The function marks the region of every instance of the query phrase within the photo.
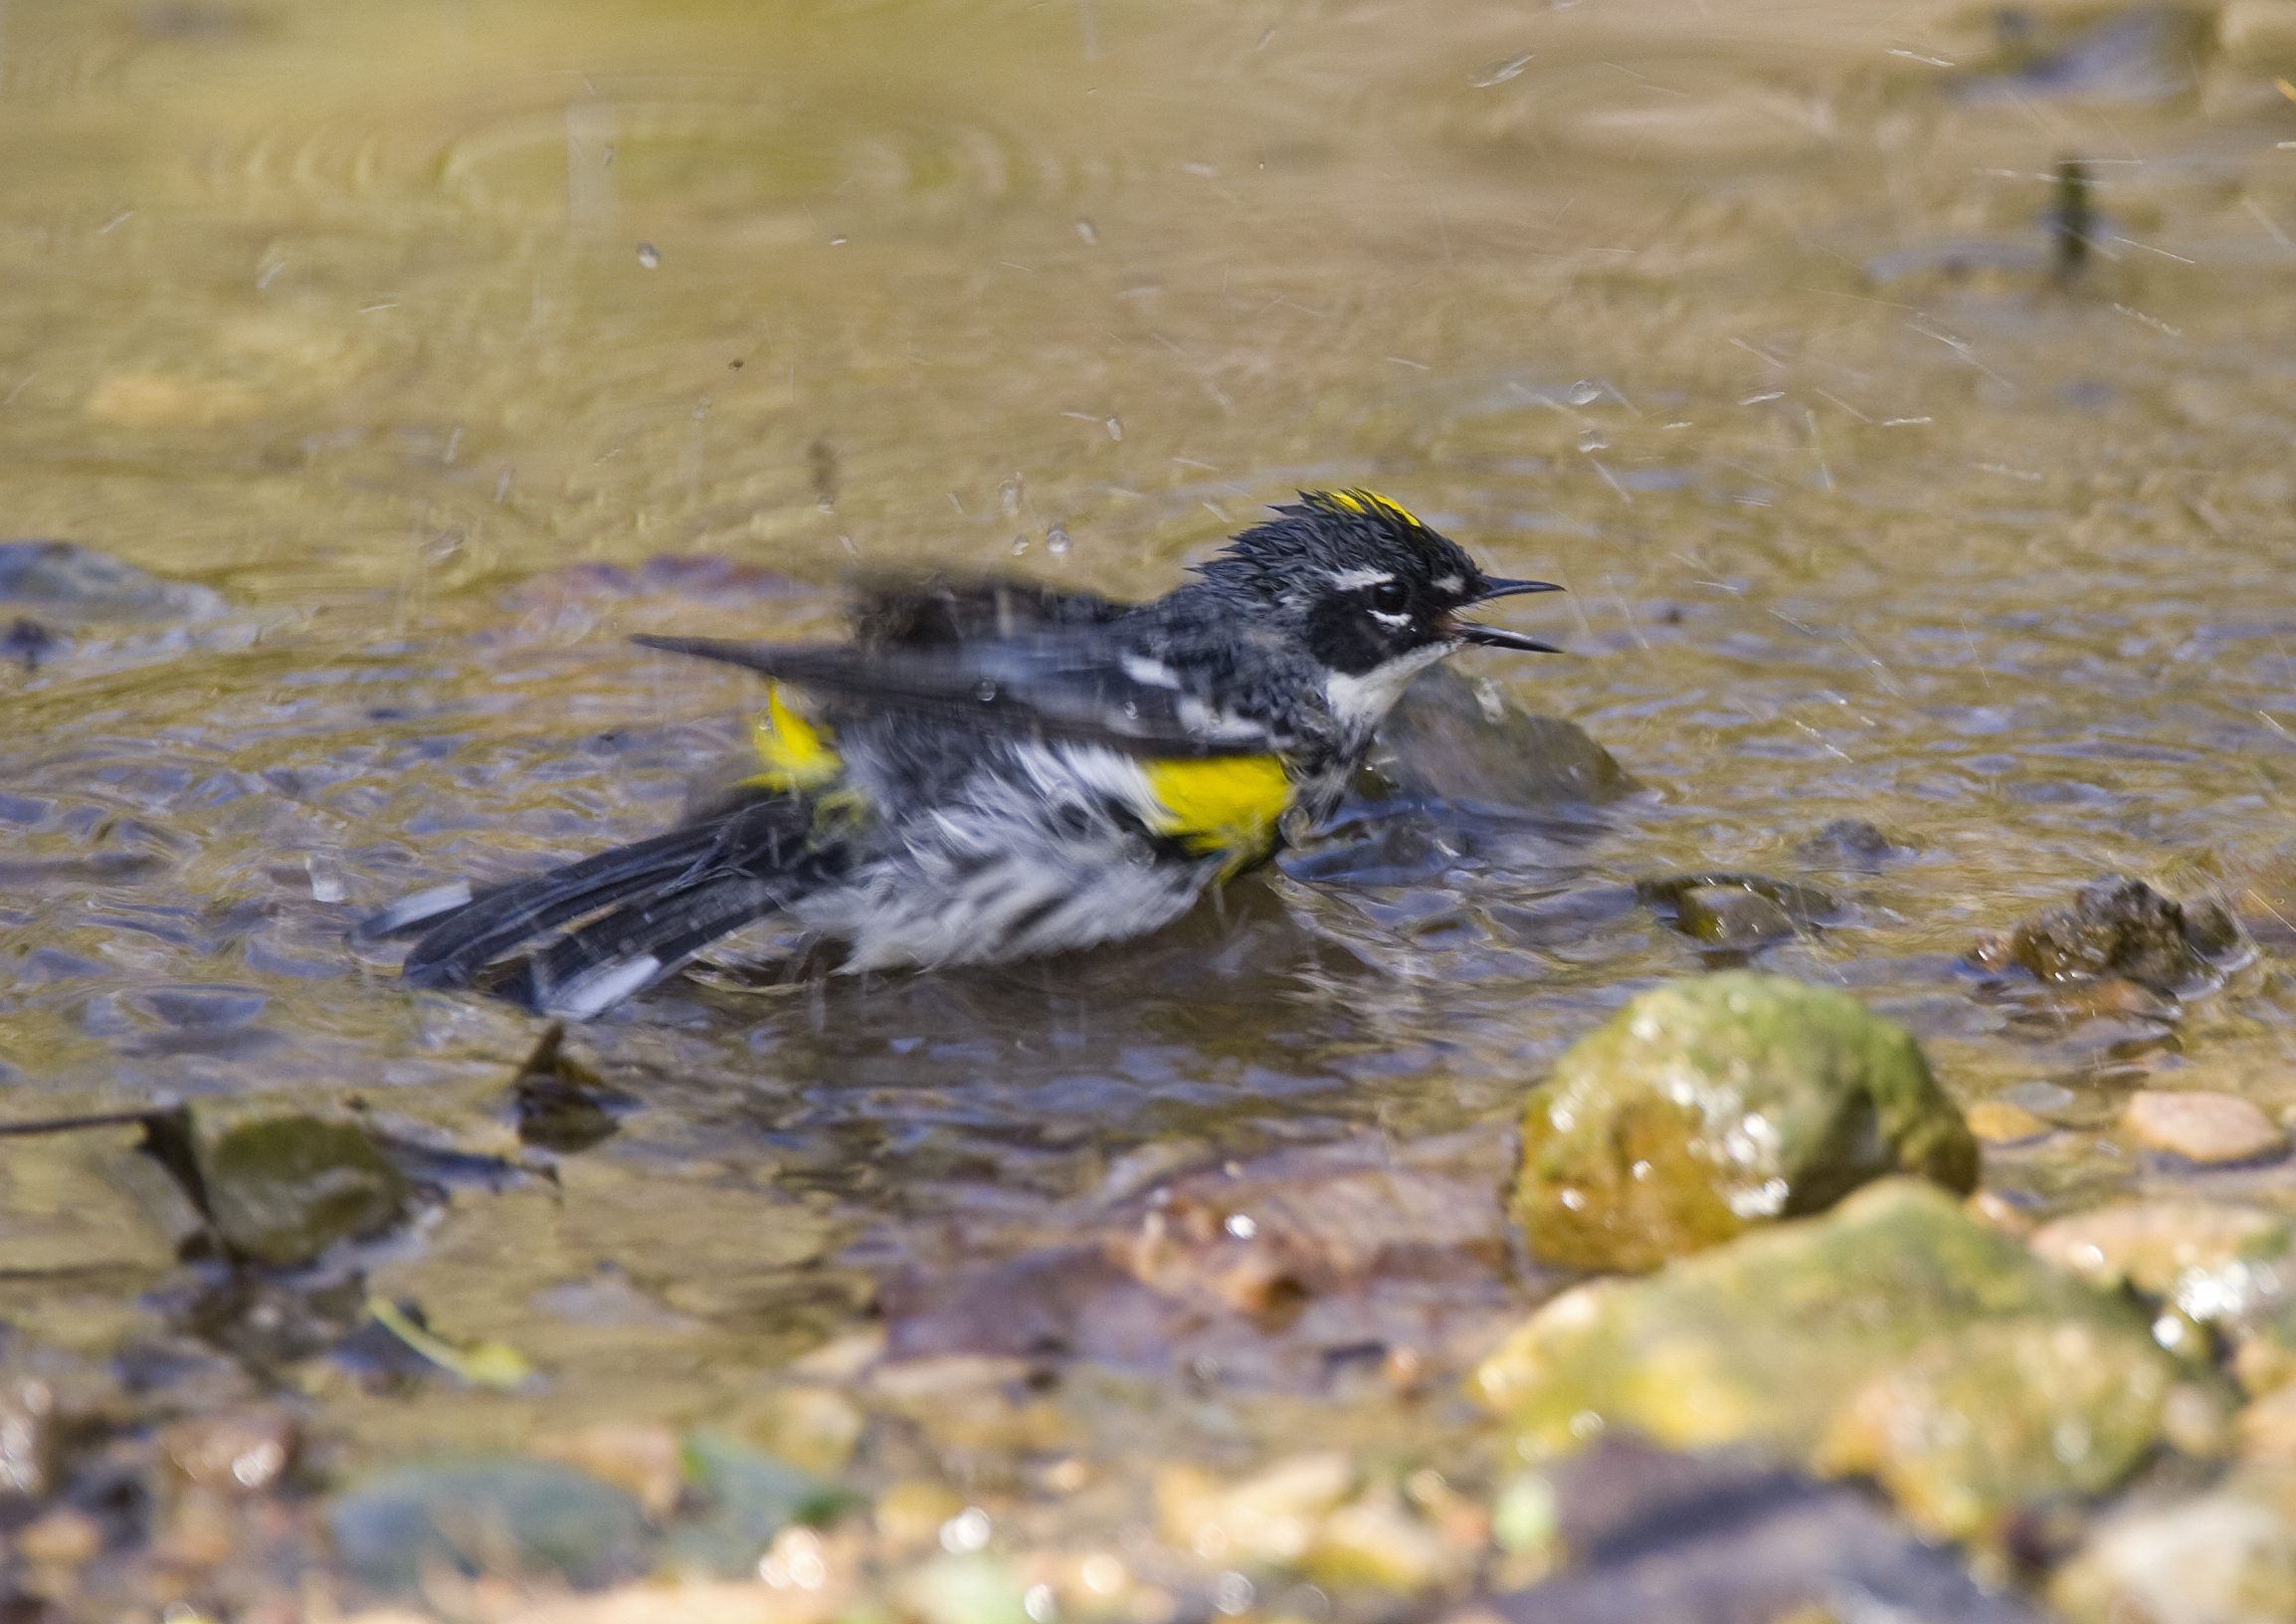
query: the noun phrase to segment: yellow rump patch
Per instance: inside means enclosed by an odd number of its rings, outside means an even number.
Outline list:
[[[1166,815],[1154,823],[1155,833],[1180,839],[1191,851],[1203,855],[1233,853],[1230,871],[1265,856],[1274,846],[1278,821],[1291,804],[1292,785],[1280,759],[1269,754],[1202,759],[1156,760],[1143,763],[1144,776]]]
[[[1425,527],[1418,517],[1400,505],[1378,494],[1365,489],[1356,488],[1342,491],[1330,491],[1321,494],[1332,504],[1349,511],[1361,513],[1384,511],[1416,526]]]
[[[769,688],[766,710],[751,721],[751,741],[765,769],[742,780],[744,784],[790,793],[810,792],[835,781],[844,769],[844,762],[823,731],[789,709],[783,701],[778,684]]]

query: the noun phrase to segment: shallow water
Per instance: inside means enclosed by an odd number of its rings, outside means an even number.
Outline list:
[[[2210,14],[1827,5],[1042,4],[89,6],[14,1],[0,30],[0,133],[13,157],[0,222],[0,446],[14,534],[70,537],[221,594],[217,613],[156,623],[60,623],[70,650],[0,679],[0,1078],[20,1116],[201,1096],[362,1103],[400,1136],[516,1156],[505,1088],[538,1023],[478,997],[411,994],[342,934],[362,912],[438,878],[515,874],[661,827],[755,686],[628,646],[635,631],[833,637],[853,568],[989,567],[1141,596],[1298,486],[1372,484],[1467,544],[1494,572],[1570,585],[1505,616],[1569,646],[1566,659],[1459,661],[1523,707],[1579,722],[1648,788],[1597,816],[1449,832],[1433,850],[1323,848],[1151,942],[1052,965],[776,988],[675,984],[579,1032],[576,1048],[628,1102],[614,1138],[500,1194],[474,1187],[363,1265],[459,1337],[507,1337],[553,1374],[538,1394],[396,1400],[305,1370],[325,1423],[375,1453],[628,1413],[706,1414],[861,1316],[871,1276],[997,1251],[1152,1144],[1201,1161],[1384,1132],[1501,1131],[1550,1057],[1638,987],[1706,960],[1633,898],[1635,880],[1683,869],[1752,870],[1828,887],[1844,908],[1762,963],[1849,987],[1914,1028],[1963,1103],[2043,1083],[2065,1132],[1996,1157],[1988,1181],[2036,1207],[2164,1180],[2296,1205],[2283,1173],[2180,1171],[2105,1133],[2118,1089],[2161,1070],[2290,1108],[2293,990],[2269,952],[2186,1011],[2063,1021],[1982,990],[1970,943],[2110,869],[2186,894],[2271,876],[2296,756],[2295,530],[2296,102],[2273,84],[2295,64]],[[0,1318],[96,1355],[189,1322],[165,1249],[123,1242],[0,1281]],[[20,1152],[1,1221],[34,1235],[109,1175]],[[1802,844],[1843,816],[1875,822],[1908,854],[1864,873]],[[2089,176],[2078,267],[2051,227],[2065,159]],[[1234,1426],[1269,1438],[1299,1424],[1275,1399]],[[1410,1429],[1376,1404],[1347,1426]]]

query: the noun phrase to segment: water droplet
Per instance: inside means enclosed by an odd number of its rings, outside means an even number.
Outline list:
[[[1583,379],[1573,384],[1568,393],[1569,402],[1575,406],[1588,406],[1600,399],[1605,392],[1605,386],[1596,380]]]
[[[1257,1227],[1255,1221],[1247,1215],[1239,1213],[1230,1216],[1225,1222],[1224,1226],[1228,1234],[1238,1239],[1248,1240],[1255,1236]]]
[[[1250,1609],[1256,1597],[1255,1587],[1250,1579],[1241,1572],[1231,1570],[1222,1573],[1215,1584],[1213,1597],[1216,1608],[1224,1615],[1234,1616],[1242,1614]]]
[[[975,691],[976,696],[983,704],[992,703],[997,699],[998,687],[994,681],[984,680],[977,684]]]
[[[637,253],[638,262],[644,268],[650,270],[658,269],[661,262],[658,250],[649,241],[638,244]]]
[[[1094,1553],[1083,1560],[1078,1573],[1085,1587],[1098,1596],[1112,1595],[1124,1581],[1126,1573],[1123,1563],[1116,1558],[1104,1553]]]
[[[992,1531],[991,1520],[986,1512],[977,1506],[967,1508],[941,1525],[938,1535],[941,1546],[952,1554],[967,1554],[982,1549],[988,1544]]]
[[[1599,429],[1589,429],[1582,432],[1578,438],[1578,449],[1583,453],[1592,453],[1606,449],[1611,445],[1607,435]]]
[[[1081,218],[1076,221],[1075,228],[1080,239],[1089,245],[1096,244],[1097,240],[1096,228],[1089,218]]]
[[[1056,524],[1051,528],[1048,538],[1048,551],[1056,556],[1064,555],[1068,550],[1071,543],[1068,535],[1060,525]]]
[[[1016,557],[1027,553],[1030,544],[1028,538],[1023,535],[1016,535],[1012,544],[1012,552]]]
[[[1112,440],[1120,442],[1123,438],[1123,428],[1119,418],[1112,415],[1105,420],[1104,426]]]

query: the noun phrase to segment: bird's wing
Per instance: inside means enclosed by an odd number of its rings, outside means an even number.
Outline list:
[[[735,664],[866,707],[926,713],[962,726],[1005,734],[1100,744],[1136,755],[1204,757],[1270,753],[1291,743],[1272,721],[1207,701],[1182,687],[1179,677],[1159,660],[1099,631],[1045,629],[1011,637],[910,644],[896,640],[874,646],[783,645],[703,638],[640,636],[641,646]]]

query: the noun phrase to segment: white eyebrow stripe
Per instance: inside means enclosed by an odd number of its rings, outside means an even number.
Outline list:
[[[1332,583],[1341,590],[1351,590],[1391,582],[1396,578],[1392,572],[1359,568],[1328,571]]]
[[[1463,589],[1464,581],[1460,575],[1453,573],[1435,579],[1431,584],[1439,591],[1446,594],[1455,594]]]

